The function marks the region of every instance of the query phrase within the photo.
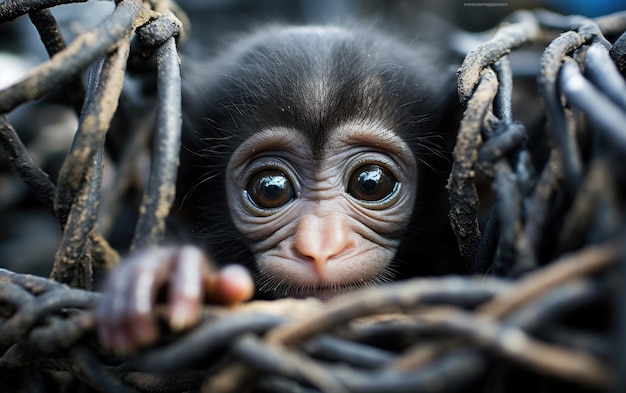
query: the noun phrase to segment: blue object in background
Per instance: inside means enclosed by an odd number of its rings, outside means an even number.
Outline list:
[[[623,11],[626,10],[626,0],[544,0],[545,5],[563,14],[579,14],[590,17],[596,17],[619,11]]]

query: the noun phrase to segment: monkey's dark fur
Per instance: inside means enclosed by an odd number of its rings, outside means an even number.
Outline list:
[[[277,25],[263,28],[241,39],[209,63],[197,63],[183,58],[184,98],[184,137],[177,205],[176,210],[188,223],[216,263],[244,263],[254,271],[253,256],[230,220],[225,192],[225,170],[231,152],[248,137],[262,128],[287,127],[301,130],[312,147],[314,156],[318,156],[333,129],[347,120],[376,117],[409,144],[418,164],[418,179],[415,209],[392,266],[398,277],[439,274],[464,271],[448,221],[448,199],[445,187],[451,164],[450,157],[456,112],[454,75],[455,65],[447,54],[438,49],[414,42],[405,43],[372,27],[285,27]]]

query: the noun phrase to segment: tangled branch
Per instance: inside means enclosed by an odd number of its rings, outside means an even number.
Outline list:
[[[626,12],[595,19],[525,11],[514,14],[488,40],[469,53],[458,72],[459,99],[465,107],[454,152],[454,166],[448,182],[451,206],[450,218],[461,250],[475,277],[418,278],[344,295],[327,304],[312,299],[254,302],[233,308],[205,307],[200,325],[184,333],[168,332],[159,344],[126,358],[98,346],[91,309],[101,296],[91,290],[94,272],[115,265],[119,257],[103,236],[109,225],[97,226],[98,208],[111,212],[137,168],[130,162],[139,151],[152,151],[152,163],[133,240],[133,248],[160,242],[174,194],[181,126],[180,76],[176,42],[184,37],[188,21],[172,1],[121,0],[98,28],[82,34],[67,46],[48,7],[73,1],[5,1],[0,4],[0,23],[28,13],[51,58],[34,69],[21,81],[0,91],[0,144],[8,161],[43,206],[55,216],[64,232],[49,279],[0,270],[0,372],[6,377],[0,388],[32,386],[50,379],[78,390],[83,383],[100,392],[169,391],[237,392],[252,389],[275,392],[316,391],[334,392],[423,391],[502,391],[521,381],[548,392],[563,386],[583,386],[591,391],[626,390],[626,269],[624,246],[624,169],[626,109]],[[6,116],[18,106],[39,99],[58,86],[66,86],[79,116],[78,129],[55,183],[35,161]],[[105,145],[123,92],[122,82],[136,58],[145,63],[155,60],[156,104],[156,132],[151,146],[149,129],[138,127],[119,157],[116,187],[100,203]],[[531,47],[545,47],[536,59],[539,66],[536,85],[547,122],[539,145],[516,118],[513,52]],[[482,196],[476,185],[488,180],[495,200],[483,219],[480,213]],[[83,88],[80,76],[89,69],[88,85]]]

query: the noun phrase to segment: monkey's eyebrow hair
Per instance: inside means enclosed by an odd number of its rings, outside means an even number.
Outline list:
[[[244,141],[241,146],[242,147],[249,150],[256,150],[260,152],[270,150],[291,146],[301,141],[300,134],[289,128],[278,127],[274,128],[261,130]]]
[[[393,131],[386,127],[377,127],[370,125],[364,127],[360,124],[356,125],[351,124],[342,126],[336,134],[343,139],[345,144],[356,144],[370,146],[393,153],[404,161],[409,157],[413,157],[412,151],[403,139]]]
[[[283,150],[293,153],[293,149],[289,148],[301,141],[300,135],[289,128],[273,128],[259,131],[247,139],[237,148],[233,157],[238,163],[241,163],[257,154],[270,151]]]

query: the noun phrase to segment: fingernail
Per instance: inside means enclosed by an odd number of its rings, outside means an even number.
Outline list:
[[[172,331],[179,332],[187,328],[191,323],[191,322],[188,310],[184,307],[178,306],[172,308],[172,312],[169,320],[169,324]]]

